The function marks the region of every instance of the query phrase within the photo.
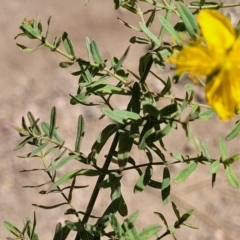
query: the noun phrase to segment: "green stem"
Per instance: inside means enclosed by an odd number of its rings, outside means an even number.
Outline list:
[[[185,99],[180,98],[176,97],[173,95],[164,95],[163,98],[166,98],[174,100],[181,102],[183,102]],[[212,109],[212,107],[208,105],[204,104],[201,104],[197,102],[191,101],[189,104],[189,106],[193,106],[193,105],[197,104],[201,107],[209,109]]]
[[[111,146],[107,155],[107,157],[104,164],[102,168],[102,170],[104,173],[99,176],[94,188],[84,216],[82,220],[82,224],[83,224],[87,223],[92,211],[94,206],[100,190],[99,185],[104,179],[107,173],[106,173],[108,169],[112,159],[113,155],[118,143],[119,139],[119,134],[118,132],[116,133]],[[76,236],[75,240],[80,240],[81,238],[80,234],[78,233]]]
[[[162,165],[167,166],[165,165],[170,165],[178,163],[184,163],[193,161],[208,162],[210,161],[205,157],[200,157],[202,158],[197,157],[196,158],[192,158],[186,159],[183,161],[178,160],[173,162],[151,162],[143,164],[131,166],[132,167],[127,167],[121,170],[121,171],[125,171],[134,169],[144,167],[146,167],[150,165],[152,166],[155,165]],[[108,170],[107,173],[115,172],[119,170],[120,169],[110,169],[112,170]],[[210,163],[211,162],[218,161],[215,159],[211,159]],[[101,169],[98,170],[101,171]]]
[[[220,9],[221,8],[225,8],[238,7],[240,6],[240,3],[230,3],[228,4],[224,4],[220,5]],[[206,9],[213,8],[213,9],[219,6],[219,5],[204,5],[206,6],[202,6],[201,9]],[[199,6],[192,6],[191,5],[187,6],[189,9],[200,9]]]
[[[67,58],[72,61],[75,60],[75,57],[66,53],[67,52],[64,52],[58,48],[55,48],[54,45],[51,44],[47,41],[43,39],[43,37],[39,38],[38,38],[43,44],[43,45],[47,47],[53,51],[54,51]]]
[[[76,214],[76,216],[79,222],[81,220],[77,211],[75,208],[68,199],[67,197],[59,186],[57,186],[57,188],[63,197],[66,201],[67,203],[70,207]],[[41,157],[45,172],[46,171],[47,173],[47,174],[51,180],[52,183],[55,183],[55,181],[52,175],[47,171],[45,170],[47,170],[47,168],[44,155],[42,152]]]

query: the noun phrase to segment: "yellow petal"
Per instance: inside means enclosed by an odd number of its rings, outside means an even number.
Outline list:
[[[226,53],[227,50],[231,48],[236,38],[234,29],[228,18],[222,15],[219,11],[213,10],[201,10],[198,16],[198,22],[201,28],[201,31],[208,47],[210,51],[213,51],[213,54],[222,54]]]
[[[232,71],[220,71],[219,74],[215,75],[212,79],[207,82],[205,92],[206,90],[206,97],[208,102],[210,106],[212,106],[222,120],[227,120],[233,118],[236,106],[240,104],[240,98],[237,98],[240,93],[238,79],[233,73]]]
[[[234,65],[239,67],[240,69],[240,55],[239,57],[240,49],[240,38],[237,38],[237,39],[233,45],[233,46],[230,52],[229,53],[229,59],[232,63]]]
[[[213,72],[216,67],[218,63],[218,59],[211,59],[211,58],[208,53],[208,49],[204,46],[200,44],[199,44],[195,46],[189,46],[185,48],[178,54],[176,58],[170,58],[169,61],[175,64],[176,68],[177,74],[180,74],[184,72],[190,72],[197,75],[205,76]]]

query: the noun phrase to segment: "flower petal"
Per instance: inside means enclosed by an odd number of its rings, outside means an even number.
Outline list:
[[[212,50],[214,54],[223,54],[232,47],[236,37],[234,28],[233,27],[228,18],[223,15],[219,12],[215,10],[201,10],[198,16],[198,22],[201,28],[201,31],[208,47],[211,52]]]
[[[208,102],[210,106],[212,106],[222,120],[227,120],[233,118],[236,107],[240,102],[240,98],[237,97],[240,96],[240,83],[239,83],[237,75],[233,74],[234,70],[230,71],[221,71],[211,79],[207,82],[205,90],[206,92],[206,97]]]
[[[208,49],[204,46],[200,44],[199,44],[195,46],[189,46],[185,48],[178,54],[176,58],[172,57],[168,60],[171,62],[175,64],[176,68],[177,74],[180,74],[184,72],[190,72],[197,75],[205,76],[213,72],[216,67],[218,63],[218,59],[211,59],[208,53]]]

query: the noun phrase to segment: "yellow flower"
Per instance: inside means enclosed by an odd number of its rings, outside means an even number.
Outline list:
[[[202,10],[199,14],[197,20],[202,32],[203,41],[194,43],[184,48],[179,53],[176,58],[173,57],[169,60],[176,65],[177,74],[180,74],[184,72],[189,72],[196,75],[206,76],[207,78],[205,90],[207,100],[209,104],[217,113],[221,119],[226,120],[233,118],[235,110],[240,107],[240,39],[237,35],[234,28],[228,19],[219,12],[215,10]]]

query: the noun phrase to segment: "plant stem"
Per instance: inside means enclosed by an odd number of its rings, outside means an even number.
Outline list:
[[[94,188],[92,195],[89,202],[84,216],[82,220],[82,224],[88,223],[87,222],[90,216],[94,206],[100,190],[99,185],[104,179],[105,177],[113,156],[113,154],[117,146],[119,139],[119,133],[117,132],[114,137],[112,144],[107,155],[107,157],[103,166],[102,169],[104,173],[100,175],[99,176]],[[80,240],[80,235],[79,232],[76,236],[75,240]]]
[[[204,156],[200,158],[200,157],[186,159],[183,161],[178,160],[173,162],[151,162],[143,164],[135,165],[130,167],[126,167],[120,171],[125,171],[135,169],[142,167],[146,167],[150,165],[152,166],[155,165],[162,165],[167,166],[165,165],[170,165],[178,163],[185,163],[193,161],[205,162],[209,162],[209,160],[205,157]],[[110,169],[112,170],[108,170],[108,173],[115,172],[119,169]],[[211,159],[211,162],[213,162],[217,160],[218,159]],[[98,170],[101,171],[101,169]]]

